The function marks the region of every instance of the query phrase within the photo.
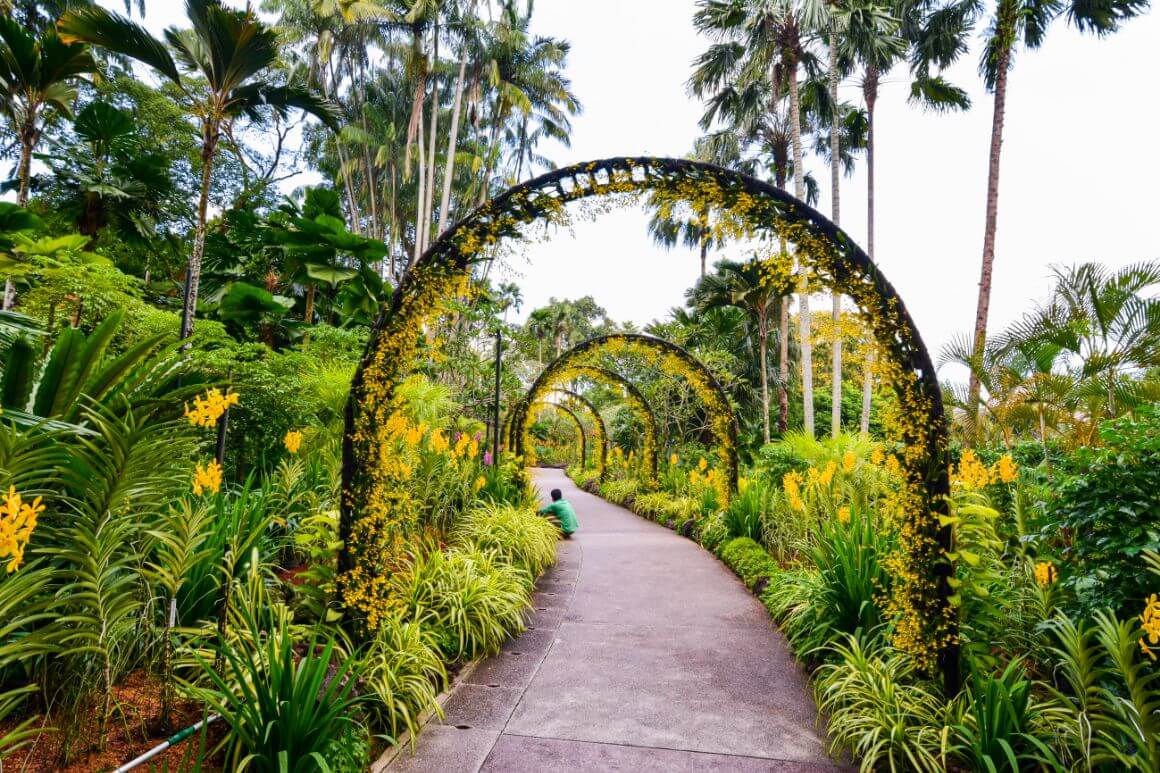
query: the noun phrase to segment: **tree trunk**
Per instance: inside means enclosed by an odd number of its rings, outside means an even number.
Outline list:
[[[799,291],[799,331],[801,355],[804,430],[810,437],[814,437],[814,421],[811,326],[808,286],[809,267],[803,259],[800,266]],[[787,62],[790,104],[790,117],[794,173],[795,197],[804,202],[805,194],[802,141],[800,121],[800,105],[796,57],[789,57]]]
[[[198,294],[202,260],[204,253],[208,202],[212,177],[212,171],[218,136],[218,126],[215,120],[206,120],[203,130],[203,143],[201,155],[203,165],[194,241],[188,265],[184,291],[180,339],[186,339],[192,334]]]
[[[307,325],[312,324],[314,313],[315,296],[316,288],[314,284],[308,284],[305,304],[304,321]]]
[[[788,389],[789,367],[789,301],[788,297],[782,297],[780,304],[779,364],[778,415],[778,432],[783,435],[788,429]]]
[[[860,432],[864,435],[869,435],[873,382],[873,374],[874,348],[869,348],[863,366],[863,384],[862,407],[860,425]]]
[[[20,132],[21,148],[17,175],[19,183],[17,201],[18,206],[25,207],[29,199],[31,159],[36,136],[34,126],[27,123]],[[10,277],[6,277],[2,308],[6,311],[11,309],[14,305],[16,294],[14,280]]]
[[[768,444],[770,440],[770,403],[768,381],[768,308],[764,307],[758,310],[759,346],[759,356],[761,372],[761,385],[763,432],[764,443]]]
[[[463,51],[461,55],[452,107],[451,123],[449,134],[442,192],[440,202],[440,214],[437,232],[437,236],[442,234],[446,228],[449,220],[450,202],[457,144],[467,59],[467,47],[465,42]]]
[[[438,65],[438,21],[435,22],[432,33],[433,49],[432,62],[433,62],[430,129],[429,148],[427,158],[428,178],[425,191],[426,195],[424,209],[424,249],[429,246],[432,240],[431,228],[433,220],[434,192],[436,180],[437,156],[436,148],[439,105],[439,82],[438,73],[435,69]]]
[[[840,225],[840,138],[841,120],[838,102],[837,21],[831,12],[830,39],[828,47],[829,87],[831,102],[831,127],[830,148],[831,162],[832,220],[835,225]],[[841,294],[835,289],[832,298],[832,320],[834,327],[832,347],[831,436],[836,439],[841,432],[842,360]]]
[[[420,130],[418,134],[418,158],[416,204],[416,221],[413,254],[408,269],[415,264],[424,250],[424,223],[425,182],[426,176],[425,161],[424,138],[422,130],[422,121],[420,116]]]
[[[980,358],[985,348],[996,239],[1001,147],[1004,120],[1008,70],[1010,62],[1011,44],[1002,45],[998,55],[994,99],[993,120],[990,147],[984,240],[973,343],[973,357]],[[973,369],[970,377],[968,395],[968,409],[977,422],[981,385],[979,378]],[[966,439],[968,445],[974,445],[976,430]],[[1009,23],[1013,33],[1014,23],[1013,17]],[[1004,23],[1001,15],[1000,24]]]
[[[863,82],[864,97],[867,111],[867,255],[874,261],[874,243],[875,223],[874,206],[875,174],[874,137],[875,129],[874,122],[878,85],[878,71],[873,67],[868,67]]]

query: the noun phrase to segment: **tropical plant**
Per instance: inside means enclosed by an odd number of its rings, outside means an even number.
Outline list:
[[[268,107],[281,114],[293,108],[304,110],[336,129],[336,114],[333,106],[310,90],[294,83],[278,84],[266,78],[280,56],[276,31],[262,23],[253,9],[238,11],[226,8],[217,0],[187,0],[186,12],[193,28],[186,30],[168,28],[164,37],[174,53],[135,22],[95,5],[67,12],[57,24],[61,39],[68,43],[86,42],[141,61],[180,87],[191,101],[190,111],[201,120],[201,180],[193,245],[188,267],[183,301],[181,339],[192,334],[206,234],[207,215],[214,162],[221,139],[232,131],[233,122],[240,116],[256,117]],[[203,80],[205,85],[183,81],[177,63]]]
[[[413,749],[421,727],[422,714],[429,709],[442,717],[442,709],[437,700],[438,694],[447,681],[447,674],[432,632],[420,622],[388,617],[372,639],[362,661],[363,682],[372,696],[365,706],[374,727],[386,733],[396,743],[404,731],[408,732]]]
[[[989,155],[985,221],[978,300],[973,335],[973,351],[982,353],[986,344],[997,226],[1000,160],[1006,106],[1008,77],[1020,41],[1028,49],[1036,49],[1044,42],[1049,24],[1062,15],[1080,31],[1104,37],[1117,31],[1123,22],[1147,11],[1149,0],[1109,0],[1096,6],[1074,1],[1048,3],[1020,0],[998,0],[993,7],[979,66],[986,86],[994,96],[992,128]],[[968,403],[971,413],[977,409],[981,383],[973,373],[969,383]],[[983,4],[973,3],[968,6],[973,14],[981,13]]]
[[[470,545],[481,551],[494,551],[498,556],[527,573],[529,579],[536,578],[555,562],[555,554],[558,532],[547,521],[529,510],[509,504],[488,503],[469,508],[454,527],[453,538],[458,545]]]
[[[325,753],[329,745],[357,721],[351,716],[368,697],[354,692],[361,668],[356,656],[343,654],[332,637],[317,631],[300,646],[290,626],[282,625],[267,632],[252,613],[245,613],[247,638],[238,645],[222,643],[220,653],[226,667],[219,669],[203,659],[198,659],[209,686],[192,688],[230,729],[224,743],[227,761],[232,768],[289,773],[331,769]]]

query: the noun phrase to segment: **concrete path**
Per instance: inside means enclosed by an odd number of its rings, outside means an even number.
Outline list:
[[[568,770],[695,771],[832,771],[804,676],[762,606],[726,568],[692,541],[580,490],[560,470],[535,470],[533,479],[545,496],[551,488],[560,488],[578,511],[580,530],[573,540],[560,542],[558,564],[539,581],[529,630],[482,663],[458,685],[445,705],[445,721],[431,723],[420,736],[414,756],[404,750],[389,767],[394,771],[559,771]]]

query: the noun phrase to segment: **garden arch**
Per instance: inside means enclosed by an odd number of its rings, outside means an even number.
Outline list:
[[[543,371],[523,398],[513,410],[509,432],[511,437],[513,452],[518,456],[524,456],[526,451],[529,410],[531,406],[562,383],[580,378],[624,389],[623,398],[640,417],[644,425],[644,435],[640,462],[646,478],[652,484],[657,480],[657,440],[658,430],[655,414],[643,394],[632,382],[614,371],[593,365],[567,363],[563,366],[554,368],[559,359]]]
[[[726,476],[726,501],[737,491],[739,465],[737,447],[738,423],[727,394],[714,375],[695,357],[677,344],[657,337],[633,333],[618,333],[598,336],[580,343],[561,355],[545,368],[529,390],[523,402],[534,401],[560,380],[555,374],[581,364],[591,363],[598,355],[637,355],[667,375],[678,376],[688,383],[708,414],[709,423]]]
[[[596,468],[599,481],[604,479],[609,444],[607,430],[604,420],[596,406],[586,397],[574,391],[560,387],[551,390],[566,397],[573,407],[579,408],[592,419],[596,435],[599,441],[598,450],[599,454],[596,460]],[[513,448],[514,442],[511,432],[512,420],[517,408],[522,406],[522,399],[509,411],[504,420],[502,437],[505,451]]]
[[[951,548],[951,528],[939,520],[948,513],[949,484],[946,421],[936,372],[917,328],[892,285],[868,257],[844,232],[814,209],[772,185],[742,173],[687,159],[617,157],[563,167],[508,189],[449,228],[415,262],[374,324],[364,357],[354,377],[346,411],[343,453],[343,489],[340,537],[345,542],[339,569],[349,571],[358,565],[365,573],[390,572],[390,552],[404,545],[412,523],[397,513],[390,479],[379,462],[379,449],[387,437],[395,386],[414,366],[424,322],[441,311],[446,300],[466,293],[472,265],[500,240],[519,236],[522,225],[562,218],[567,203],[586,199],[650,193],[655,199],[727,211],[738,235],[786,241],[817,282],[851,298],[862,313],[884,355],[881,366],[899,401],[899,417],[894,433],[904,448],[902,454],[906,484],[892,507],[900,539],[898,552],[891,564],[892,584],[887,611],[898,618],[892,641],[928,669],[940,664],[949,687],[958,687],[957,623],[949,580],[953,569],[944,556]],[[372,525],[355,528],[369,516]]]
[[[533,409],[528,414],[530,418],[535,409],[552,408],[569,417],[576,428],[580,442],[580,469],[583,470],[587,468],[587,435],[583,423],[580,419],[577,414],[565,406],[545,400],[540,400],[530,407]]]

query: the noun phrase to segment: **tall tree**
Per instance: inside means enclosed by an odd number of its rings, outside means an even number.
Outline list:
[[[237,11],[223,7],[218,0],[187,0],[186,13],[192,25],[190,29],[167,28],[164,38],[173,52],[138,24],[97,6],[67,12],[57,24],[62,38],[67,42],[87,42],[145,63],[180,87],[190,100],[190,111],[200,121],[202,169],[194,241],[187,269],[182,313],[181,338],[192,335],[205,242],[207,217],[213,169],[220,142],[239,116],[258,117],[266,107],[283,114],[293,107],[307,111],[337,129],[336,109],[312,90],[292,84],[278,84],[269,78],[280,54],[277,33],[261,21],[252,9]],[[205,80],[203,84],[182,80],[174,55],[183,68]]]
[[[1123,22],[1144,12],[1149,6],[1148,0],[1104,0],[1095,4],[1084,0],[998,0],[991,16],[980,66],[986,87],[994,96],[991,136],[988,160],[988,177],[981,268],[973,337],[974,349],[981,353],[985,348],[993,272],[997,223],[1001,149],[1003,137],[1008,78],[1019,42],[1029,49],[1036,49],[1044,42],[1049,24],[1062,15],[1080,31],[1103,37],[1117,31]],[[980,380],[972,373],[969,385],[968,402],[973,412],[979,400]]]
[[[714,308],[733,307],[743,310],[756,326],[755,344],[758,349],[760,371],[763,441],[770,442],[770,417],[771,411],[769,386],[768,348],[772,317],[781,300],[792,292],[792,284],[787,276],[784,282],[770,281],[770,273],[762,262],[755,260],[744,264],[726,260],[717,263],[714,272],[703,277],[688,292],[687,296],[691,306],[701,313]]]
[[[18,188],[17,202],[20,207],[26,206],[29,196],[33,153],[42,135],[46,121],[53,111],[71,118],[71,105],[77,95],[77,83],[95,70],[95,63],[87,46],[62,40],[54,30],[48,29],[38,35],[26,31],[11,17],[0,17],[0,110],[11,125],[19,144],[20,151],[16,175]],[[10,309],[15,299],[15,286],[11,279],[7,277],[2,309]]]

